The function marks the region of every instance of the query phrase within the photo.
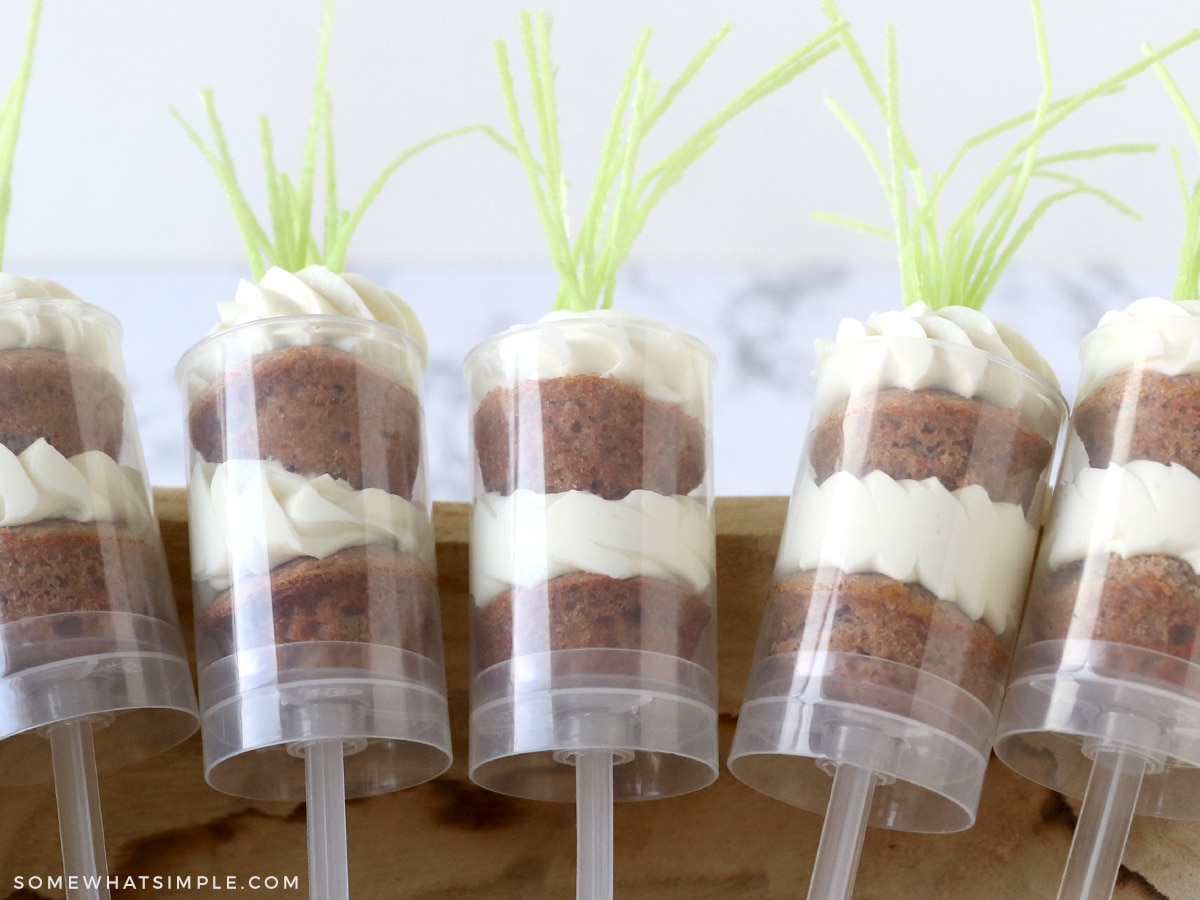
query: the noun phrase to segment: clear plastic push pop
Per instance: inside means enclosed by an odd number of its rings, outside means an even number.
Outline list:
[[[966,343],[885,334],[823,344],[819,356],[814,406],[751,673],[728,762],[735,777],[774,798],[826,816],[808,897],[841,898],[851,894],[866,825],[931,834],[966,829],[974,823],[1005,676],[1046,500],[1048,475],[1067,410],[1058,390],[1020,364]]]
[[[121,327],[109,313],[73,298],[57,284],[21,278],[13,291],[38,294],[37,298],[0,301],[0,783],[19,784],[53,779],[57,795],[65,874],[74,877],[71,897],[108,897],[107,868],[96,772],[147,758],[188,738],[199,724],[194,693],[120,353]]]
[[[1200,819],[1200,668],[1195,639],[1200,620],[1200,363],[1200,303],[1150,299],[1107,315],[1082,343],[1080,384],[1051,519],[1042,543],[994,749],[1002,760],[1024,776],[1083,802],[1059,897],[1111,897],[1134,812],[1176,819]]]
[[[465,362],[471,400],[475,487],[471,534],[472,656],[470,776],[479,786],[512,796],[578,803],[578,898],[612,896],[612,802],[679,795],[709,785],[717,775],[715,552],[711,486],[710,385],[713,360],[707,348],[686,334],[640,317],[602,310],[551,314],[535,325],[510,330],[476,347]]]
[[[221,331],[196,344],[180,361],[177,378],[187,400],[191,550],[206,781],[213,787],[234,795],[266,800],[307,800],[311,897],[347,896],[345,799],[399,790],[429,780],[447,769],[451,758],[421,398],[424,351],[407,333],[375,321],[331,315],[269,317]]]

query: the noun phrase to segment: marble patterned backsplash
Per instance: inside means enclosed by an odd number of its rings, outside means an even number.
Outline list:
[[[899,305],[899,284],[894,269],[827,266],[788,268],[633,265],[627,267],[617,301],[622,309],[675,324],[707,342],[719,358],[714,387],[716,492],[722,496],[790,494],[810,407],[815,339],[832,337],[840,319]],[[465,354],[479,341],[514,324],[532,322],[549,309],[556,285],[554,274],[544,267],[480,267],[464,268],[425,267],[360,270],[405,297],[422,318],[429,336],[430,360],[425,389],[431,484],[434,500],[459,501],[469,498],[466,390],[460,367]],[[216,322],[214,301],[231,297],[241,272],[233,267],[142,271],[65,269],[42,273],[59,280],[86,299],[115,313],[124,326],[126,363],[151,480],[162,487],[184,484],[182,405],[172,374],[178,358]],[[1070,401],[1077,381],[1079,341],[1106,310],[1142,297],[1170,292],[1174,272],[1167,267],[1134,269],[1101,266],[1012,268],[989,301],[986,312],[1020,329],[1051,362]]]

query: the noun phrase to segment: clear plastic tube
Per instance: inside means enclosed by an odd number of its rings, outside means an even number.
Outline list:
[[[7,398],[0,413],[0,555],[6,562],[0,577],[0,735],[0,784],[49,782],[55,775],[46,729],[70,719],[107,722],[90,737],[101,771],[150,757],[185,739],[199,727],[194,690],[144,463],[120,348],[121,326],[108,312],[76,299],[6,299],[0,305],[0,396]]]
[[[154,511],[120,349],[121,327],[112,315],[75,298],[10,298],[0,302],[0,423],[0,597],[0,783],[17,784],[54,780],[68,898],[97,898],[110,896],[96,770],[144,759],[187,738],[198,726],[195,696],[171,590],[171,580]]]
[[[464,363],[471,392],[474,498],[471,529],[472,659],[470,778],[485,788],[524,798],[572,801],[578,788],[571,763],[578,752],[605,750],[617,757],[612,788],[615,801],[671,796],[702,788],[716,778],[716,614],[710,423],[712,354],[692,336],[649,320],[607,309],[581,314],[556,313],[534,325],[509,330],[475,347]]]
[[[332,315],[277,316],[225,329],[198,343],[180,360],[176,375],[187,406],[191,556],[206,779],[218,791],[265,800],[300,800],[307,795],[306,763],[293,748],[331,739],[346,748],[342,764],[347,798],[376,795],[419,784],[443,772],[451,760],[421,390],[424,354],[411,336],[378,322]]]
[[[729,770],[746,784],[785,802],[850,820],[833,824],[829,839],[851,843],[825,849],[841,866],[854,859],[859,814],[875,826],[930,833],[963,830],[974,822],[1011,653],[1048,492],[1048,475],[1066,416],[1066,403],[1054,387],[1019,364],[970,345],[906,336],[880,336],[831,344],[821,352],[812,412],[755,657],[729,758]],[[832,770],[844,784],[850,767],[881,776],[866,811],[830,798]]]
[[[606,750],[580,751],[575,757],[576,776],[577,860],[577,900],[610,900],[613,896],[613,754]]]
[[[868,769],[849,764],[837,766],[808,893],[809,900],[842,900],[851,897],[872,799],[879,776]]]
[[[341,740],[314,741],[305,748],[306,787],[310,899],[315,900],[345,900],[349,897],[345,800],[345,782],[343,762],[343,746]]]
[[[608,900],[613,894],[613,802],[676,795],[704,787],[716,777],[716,583],[711,468],[711,352],[693,337],[650,320],[609,310],[552,314],[535,325],[511,329],[474,348],[464,365],[471,392],[474,497],[471,540],[472,654],[470,778],[485,788],[519,797],[577,802],[577,896],[583,900]]]
[[[58,723],[48,729],[52,754],[64,872],[68,880],[67,897],[71,900],[101,900],[110,896],[107,884],[108,873],[91,723],[82,717]]]
[[[1017,772],[1055,791],[1084,801],[1059,897],[1110,897],[1133,813],[1200,821],[1200,606],[1200,528],[1194,513],[1200,500],[1200,444],[1195,439],[1196,410],[1200,407],[1200,317],[1188,313],[1188,306],[1150,297],[1106,316],[1082,342],[1079,384],[1050,519],[1043,535],[995,739],[995,754]]]

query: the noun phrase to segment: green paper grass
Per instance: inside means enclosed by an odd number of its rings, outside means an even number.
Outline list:
[[[1200,178],[1189,186],[1178,147],[1173,145],[1171,149],[1176,174],[1183,200],[1185,221],[1184,237],[1177,274],[1172,296],[1174,300],[1200,300]],[[1154,65],[1156,73],[1186,125],[1194,145],[1200,151],[1200,123],[1177,84],[1161,61]],[[1153,52],[1147,44],[1142,49],[1149,56]]]
[[[571,236],[567,214],[567,181],[563,171],[554,70],[550,50],[551,21],[547,13],[521,15],[523,61],[531,84],[531,98],[540,155],[539,160],[523,126],[506,44],[496,40],[495,51],[503,95],[517,154],[523,165],[561,284],[554,308],[580,310],[611,307],[618,273],[653,208],[715,142],[723,125],[837,49],[839,34],[846,26],[837,22],[761,76],[658,162],[639,174],[639,155],[646,138],[683,89],[689,85],[732,28],[726,24],[699,51],[664,92],[650,74],[644,61],[651,30],[644,30],[634,48],[606,134],[590,197],[575,237]]]
[[[1031,0],[1042,89],[1034,111],[1008,120],[965,141],[944,171],[925,177],[900,121],[896,34],[890,26],[886,34],[886,80],[881,84],[848,29],[841,32],[842,40],[887,123],[887,159],[877,152],[861,127],[836,101],[826,103],[863,149],[884,190],[894,222],[891,229],[847,217],[821,213],[817,218],[897,241],[904,305],[923,300],[935,309],[954,304],[980,309],[1019,247],[1050,208],[1073,195],[1090,195],[1129,217],[1139,216],[1118,199],[1067,170],[1066,165],[1107,156],[1146,153],[1156,148],[1148,144],[1113,144],[1049,155],[1039,153],[1039,143],[1046,134],[1090,101],[1119,91],[1129,79],[1200,38],[1199,29],[1077,94],[1054,101],[1045,31],[1039,3]],[[970,153],[1018,129],[1024,129],[944,228],[940,206],[947,184]],[[1023,201],[1035,179],[1055,189],[1023,213]],[[832,0],[825,0],[826,13],[834,23],[845,22]]]
[[[30,75],[42,5],[41,0],[34,0],[31,6],[20,67],[0,106],[0,265],[2,265],[6,233],[7,218],[11,207],[11,176],[24,102]]]
[[[321,30],[312,107],[298,175],[295,179],[277,168],[270,125],[266,116],[260,116],[260,138],[268,197],[269,233],[254,213],[241,189],[227,141],[216,112],[211,89],[200,93],[212,139],[210,144],[175,108],[170,111],[207,159],[229,200],[255,280],[260,279],[270,265],[292,272],[319,263],[338,273],[344,269],[350,239],[363,216],[395,171],[412,157],[442,141],[472,132],[483,132],[510,150],[511,146],[496,132],[485,125],[473,125],[442,132],[402,152],[387,164],[352,210],[341,210],[337,194],[331,96],[326,80],[333,22],[333,0],[326,0]],[[321,244],[315,237],[313,223],[319,158],[324,154],[323,181],[324,221]]]

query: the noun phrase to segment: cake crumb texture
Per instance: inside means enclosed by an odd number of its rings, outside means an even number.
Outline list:
[[[273,459],[292,472],[309,475],[327,474],[350,483],[355,489],[378,488],[410,500],[420,463],[421,409],[416,394],[380,368],[337,348],[312,345],[265,351],[229,370],[194,400],[189,415],[190,442],[205,461],[218,463],[230,459]]]
[[[89,450],[99,450],[119,462],[124,432],[125,393],[118,379],[109,371],[78,355],[47,348],[19,348],[0,351],[0,443],[17,455],[42,438],[68,458]]]
[[[201,658],[218,659],[237,651],[274,644],[306,642],[350,642],[386,645],[440,658],[440,622],[435,570],[421,559],[381,544],[347,548],[324,558],[299,557],[274,568],[267,574],[243,577],[198,614],[198,635],[206,649]],[[313,665],[333,665],[333,660],[314,658]]]
[[[919,584],[902,582],[876,573],[848,574],[833,568],[802,571],[776,580],[763,627],[764,655],[821,650],[850,655],[841,661],[848,669],[835,674],[884,684],[906,692],[915,691],[918,671],[928,672],[956,684],[989,705],[998,700],[997,691],[1004,681],[1009,657],[1007,648],[985,623],[968,618],[954,604],[942,601]],[[910,669],[870,665],[873,659],[892,661]]]
[[[1123,464],[1133,460],[1151,460],[1165,464],[1179,463],[1200,477],[1200,373],[1169,376],[1147,370],[1136,369],[1119,373],[1106,379],[1097,390],[1078,404],[1073,417],[1074,428],[1084,445],[1092,468],[1107,468],[1110,463]]]
[[[1054,572],[1045,572],[1036,581],[1030,599],[1034,640],[1077,638],[1124,643],[1190,660],[1195,652],[1196,634],[1200,621],[1200,578],[1186,561],[1167,554],[1143,554],[1124,558],[1115,554],[1106,554],[1071,563]]]
[[[485,397],[474,416],[474,439],[485,490],[509,494],[521,487],[540,493],[556,493],[571,490],[587,491],[610,500],[620,499],[635,489],[646,489],[665,495],[686,495],[700,484],[705,474],[706,434],[701,423],[675,406],[648,398],[638,387],[610,377],[583,375],[522,382],[513,388],[495,388]]]
[[[704,632],[714,616],[705,599],[668,582],[645,576],[617,579],[597,574],[574,572],[532,586],[515,588],[499,595],[486,606],[477,610],[474,626],[476,673],[515,656],[550,651],[595,648],[640,650],[693,659]]]
[[[999,408],[977,398],[966,398],[941,390],[888,389],[851,398],[815,428],[810,438],[810,456],[819,483],[836,471],[847,471],[859,477],[879,469],[895,479],[923,480],[934,476],[951,492],[972,483],[984,487],[994,502],[1020,503],[1027,510],[1054,452],[1050,442],[1020,424],[1017,410]]]

